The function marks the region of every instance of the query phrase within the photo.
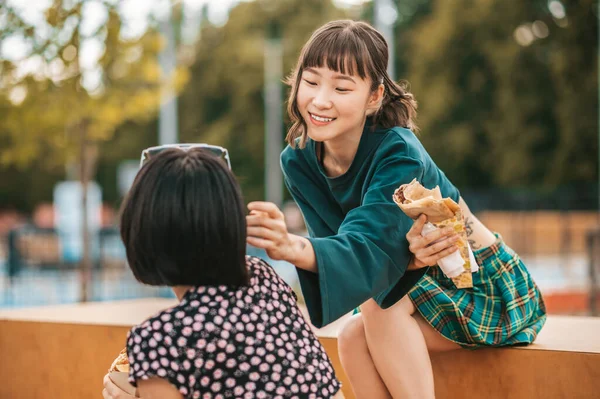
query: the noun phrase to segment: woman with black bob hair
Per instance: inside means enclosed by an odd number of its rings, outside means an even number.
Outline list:
[[[219,285],[242,286],[248,284],[248,273],[245,259],[246,237],[245,211],[240,189],[233,175],[219,158],[201,149],[182,150],[173,148],[164,151],[152,158],[139,172],[129,193],[122,206],[121,235],[127,250],[127,260],[137,280],[145,284],[159,286],[200,285]]]
[[[327,398],[341,396],[340,386],[328,357],[298,308],[294,292],[262,259],[245,256],[246,238],[246,222],[242,197],[236,179],[223,160],[203,148],[170,148],[152,156],[142,167],[122,205],[121,234],[126,250],[128,262],[137,280],[147,285],[170,286],[180,301],[177,305],[163,311],[130,330],[127,340],[127,352],[130,365],[129,381],[143,398],[175,398],[308,397]],[[104,398],[131,398],[115,385],[107,375],[104,379]]]

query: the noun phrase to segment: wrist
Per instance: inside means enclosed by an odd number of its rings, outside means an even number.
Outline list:
[[[407,267],[407,271],[411,271],[418,270],[420,269],[428,266],[420,261],[413,255],[411,258]]]
[[[288,236],[291,243],[290,248],[287,259],[284,259],[290,263],[295,264],[302,258],[302,253],[304,249],[306,244],[302,240],[303,237],[297,236],[298,235],[288,233]]]
[[[312,246],[310,242],[307,238],[289,233],[290,240],[292,244],[288,259],[285,260],[293,264],[297,267],[306,270],[316,272],[316,260]]]
[[[416,267],[415,259],[414,255],[412,256],[411,256],[410,260],[407,266],[407,270],[410,271],[414,270],[418,267]]]

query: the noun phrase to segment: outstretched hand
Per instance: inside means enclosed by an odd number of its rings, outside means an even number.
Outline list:
[[[249,203],[248,206],[250,213],[246,218],[247,224],[247,242],[256,247],[265,249],[270,258],[276,260],[292,260],[294,256],[294,243],[292,235],[288,233],[283,213],[279,209],[274,203],[257,201]]]

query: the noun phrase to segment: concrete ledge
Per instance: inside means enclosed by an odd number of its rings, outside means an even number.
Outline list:
[[[126,335],[131,326],[141,322],[151,315],[175,303],[174,299],[144,299],[140,300],[57,306],[0,311],[0,398],[100,398],[103,376],[114,358],[123,347]],[[525,348],[488,349],[473,351],[464,350],[432,355],[438,399],[455,398],[588,398],[596,396],[600,377],[600,318],[564,317],[551,316],[535,344]],[[316,331],[332,360],[339,378],[343,381],[346,398],[352,398],[351,390],[340,364],[337,352],[337,334],[344,320]]]

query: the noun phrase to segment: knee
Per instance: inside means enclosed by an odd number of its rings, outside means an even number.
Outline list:
[[[361,311],[364,318],[364,323],[367,329],[376,328],[382,323],[388,323],[391,318],[395,320],[411,318],[415,311],[414,306],[407,295],[398,302],[387,309],[382,309],[372,298],[361,306]]]
[[[368,319],[368,318],[377,317],[377,316],[382,314],[384,311],[377,303],[374,299],[369,299],[369,300],[363,303],[360,307],[361,313],[364,317]]]
[[[366,337],[364,327],[364,323],[362,315],[359,314],[352,317],[343,327],[339,333],[337,338],[338,346],[338,350],[341,356],[347,355],[349,353],[355,352],[357,348],[366,345]]]

